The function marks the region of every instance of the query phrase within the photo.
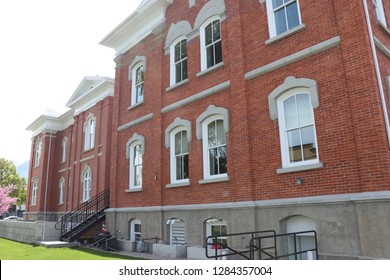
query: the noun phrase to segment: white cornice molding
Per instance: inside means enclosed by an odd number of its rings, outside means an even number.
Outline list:
[[[115,49],[115,57],[125,52],[149,35],[159,26],[165,23],[165,11],[168,6],[172,4],[173,0],[144,0],[136,10],[105,37],[101,40],[100,44]]]

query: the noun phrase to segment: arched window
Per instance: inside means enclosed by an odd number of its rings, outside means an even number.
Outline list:
[[[297,255],[298,259],[302,260],[307,259],[315,259],[316,255],[314,249],[316,248],[315,237],[314,232],[310,232],[316,230],[316,222],[309,218],[305,216],[297,215],[299,216],[293,216],[285,220],[287,233],[295,233],[294,235],[288,236],[288,253],[294,253],[295,252],[308,251]],[[290,258],[295,258],[295,255]]]
[[[63,178],[61,178],[59,182],[59,204],[64,204],[65,188],[65,179]]]
[[[139,219],[132,219],[130,222],[130,241],[141,241],[142,237],[142,233],[141,222]]]
[[[67,158],[68,143],[68,139],[69,138],[65,137],[62,142],[62,158],[61,162],[66,162]]]
[[[305,88],[298,88],[288,92],[278,99],[279,124],[281,144],[283,166],[289,166],[298,165],[315,162],[318,162],[318,153],[313,109],[311,105],[310,96]]]
[[[175,121],[166,128],[165,133],[165,144],[167,148],[170,148],[170,166],[171,184],[175,185],[180,184],[189,185],[189,144],[191,141],[191,136],[192,132],[191,127],[191,122],[177,117]]]
[[[92,175],[91,170],[89,166],[87,166],[82,175],[83,196],[83,202],[88,201],[91,197],[92,179]]]
[[[95,139],[96,119],[93,115],[90,115],[87,119],[84,125],[84,150],[86,151],[94,148]]]
[[[267,9],[269,28],[270,38],[274,37],[302,24],[301,20],[299,4],[299,0],[267,0]]]
[[[184,37],[180,37],[173,42],[171,46],[170,55],[170,84],[171,86],[186,80],[188,76],[187,71],[187,39]]]
[[[201,69],[202,71],[214,66],[222,62],[222,46],[221,25],[221,21],[219,16],[214,16],[203,23],[200,29],[200,33],[201,35],[200,39],[201,43]]]
[[[181,245],[186,244],[186,230],[184,221],[180,219],[174,218],[172,218],[167,221],[168,228],[169,226],[170,245]]]
[[[220,108],[210,105],[206,111],[197,118],[197,138],[202,139],[203,147],[203,162],[204,178],[205,180],[212,179],[228,179],[227,170],[227,147],[226,134],[229,129],[229,121],[228,112],[225,108]]]
[[[144,137],[139,135],[136,132],[131,139],[127,143],[126,153],[129,160],[129,190],[142,190],[142,181],[143,165],[144,143]]]
[[[213,238],[208,240],[208,241],[213,243],[213,245],[210,245],[213,250],[215,245],[216,247],[217,245],[217,249],[222,249],[226,248],[227,244],[227,223],[225,220],[217,218],[211,218],[206,221],[206,237],[213,236]]]
[[[40,164],[41,155],[42,151],[42,139],[40,139],[36,142],[35,147],[35,152],[34,167],[38,167]]]
[[[319,107],[319,98],[317,84],[315,80],[303,78],[287,77],[283,83],[273,90],[269,96],[269,108],[271,119],[275,120],[278,119],[279,125],[280,143],[282,159],[282,169],[278,169],[278,173],[290,172],[309,169],[322,168],[323,164],[319,161],[317,140],[314,116],[314,109]]]
[[[378,21],[386,27],[387,27],[387,25],[384,8],[383,5],[383,1],[381,0],[373,0],[373,4],[375,9],[375,13],[377,21]]]

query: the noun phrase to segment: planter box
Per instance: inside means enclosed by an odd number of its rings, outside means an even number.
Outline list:
[[[116,242],[116,249],[120,251],[135,252],[135,242],[133,241],[122,239],[117,239]]]
[[[187,247],[187,259],[192,260],[205,260],[209,259],[206,257],[205,251],[205,248],[201,247]]]

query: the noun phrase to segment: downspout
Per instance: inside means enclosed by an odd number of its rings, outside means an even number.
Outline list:
[[[386,128],[388,143],[390,149],[390,130],[389,119],[386,104],[383,84],[382,82],[381,73],[380,73],[378,60],[374,39],[370,17],[368,9],[367,0],[363,0],[363,3],[365,14],[367,25],[369,36],[371,48],[374,61],[374,65],[376,73],[379,90],[381,99],[382,106],[384,117]]]
[[[49,146],[48,156],[48,160],[46,172],[46,181],[45,188],[44,207],[44,212],[43,221],[44,225],[43,232],[42,241],[45,241],[45,231],[46,221],[47,201],[48,183],[49,172],[50,164],[51,148],[52,140],[52,136],[53,132],[51,129],[50,133]]]

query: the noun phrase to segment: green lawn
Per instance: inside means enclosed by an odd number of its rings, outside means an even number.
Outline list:
[[[99,251],[81,247],[67,248],[49,248],[41,246],[22,243],[0,238],[0,260],[130,260],[136,260],[141,258],[135,258],[103,251]]]

